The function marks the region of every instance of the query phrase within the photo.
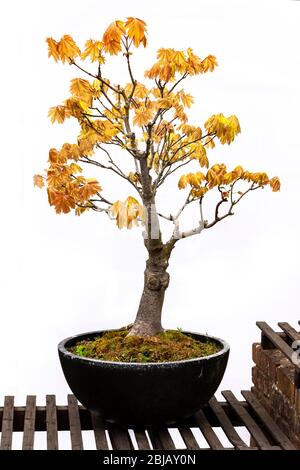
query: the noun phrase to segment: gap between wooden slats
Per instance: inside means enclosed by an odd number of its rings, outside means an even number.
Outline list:
[[[249,404],[255,413],[260,419],[271,435],[277,444],[286,450],[295,450],[295,448],[288,438],[281,430],[276,423],[250,391],[241,391],[242,394]]]
[[[194,416],[196,422],[201,431],[208,443],[212,450],[220,450],[224,448],[222,444],[214,431],[208,421],[202,410],[199,410]]]
[[[236,449],[241,450],[250,449],[247,445],[241,438],[237,432],[234,428],[231,422],[223,409],[214,396],[210,401],[209,404],[212,411],[214,413],[218,420],[222,429],[230,442],[231,442]]]
[[[254,420],[249,414],[246,410],[239,402],[231,391],[223,391],[222,394],[231,406],[242,421],[254,439],[260,449],[264,450],[268,450],[272,448],[272,447],[268,440],[260,428]]]
[[[134,433],[138,446],[139,450],[149,450],[151,449],[145,430],[135,429],[134,429]]]
[[[149,436],[154,450],[172,450],[176,449],[176,448],[173,441],[167,428],[156,429],[152,429],[148,428],[148,434]]]
[[[179,425],[178,430],[188,450],[199,450],[200,448],[196,440],[194,435],[189,427],[185,426],[180,426]]]
[[[103,421],[102,417],[94,413],[91,413],[91,416],[94,433],[95,438],[96,448],[98,450],[107,450],[109,449],[105,431],[104,421]]]
[[[128,432],[127,429],[120,426],[116,424],[108,423],[108,431],[113,450],[133,450],[134,448],[132,443]]]

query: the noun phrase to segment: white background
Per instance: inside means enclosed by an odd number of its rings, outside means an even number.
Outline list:
[[[210,53],[216,55],[220,65],[214,73],[196,77],[185,86],[192,93],[196,101],[191,111],[192,122],[200,124],[213,113],[237,114],[243,132],[230,147],[220,145],[209,154],[212,162],[223,161],[232,167],[239,163],[249,170],[267,170],[271,176],[278,174],[282,181],[282,192],[274,194],[268,189],[254,193],[237,208],[236,215],[197,237],[179,242],[173,254],[169,270],[171,278],[164,308],[164,325],[212,334],[226,339],[231,344],[231,356],[221,389],[232,388],[236,393],[251,386],[251,344],[260,339],[255,321],[266,320],[275,328],[277,321],[289,321],[295,326],[299,317],[299,191],[300,21],[300,3],[295,1],[162,1],[142,2],[133,0],[108,2],[92,0],[11,1],[2,6],[1,23],[1,186],[1,260],[0,395],[14,394],[18,404],[24,404],[25,394],[37,394],[39,403],[43,403],[45,393],[56,393],[59,403],[64,403],[68,389],[61,372],[56,350],[57,344],[62,338],[84,331],[122,326],[134,318],[142,288],[145,253],[139,228],[121,232],[102,214],[90,213],[78,218],[73,215],[57,216],[47,203],[45,192],[32,188],[32,175],[45,169],[49,148],[75,141],[78,128],[73,120],[63,126],[51,125],[47,117],[48,108],[68,98],[69,79],[81,75],[67,65],[56,64],[47,58],[46,36],[59,39],[64,34],[71,34],[81,47],[88,38],[100,39],[110,21],[136,15],[148,22],[149,48],[138,52],[134,61],[138,76],[154,62],[156,49],[160,47],[191,48],[203,58]],[[175,208],[185,195],[176,189],[176,180],[172,180],[160,201],[162,208]],[[117,200],[132,193],[112,180],[99,176],[101,185]],[[116,80],[127,81],[113,59],[113,65],[105,70],[115,74]],[[191,213],[185,221],[187,229],[193,226]]]

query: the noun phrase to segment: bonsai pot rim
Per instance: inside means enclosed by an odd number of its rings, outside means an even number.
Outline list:
[[[76,339],[79,339],[85,336],[93,338],[102,333],[117,331],[121,329],[106,329],[104,330],[97,330],[95,331],[77,334],[64,339],[58,344],[58,350],[66,356],[68,356],[71,360],[76,358],[77,361],[102,363],[109,365],[126,365],[126,367],[135,367],[139,366],[143,368],[151,367],[172,366],[180,364],[190,363],[200,361],[205,361],[218,356],[223,355],[230,350],[229,344],[224,340],[220,338],[206,334],[204,334],[188,331],[180,331],[184,334],[191,336],[201,336],[210,340],[212,340],[222,345],[220,351],[210,355],[175,361],[145,362],[108,361],[108,360],[90,358],[77,355],[69,351],[66,347],[68,343],[76,344]]]

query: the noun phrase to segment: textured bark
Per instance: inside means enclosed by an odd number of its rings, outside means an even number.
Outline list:
[[[164,300],[165,292],[169,284],[169,274],[166,272],[170,255],[170,250],[166,246],[161,244],[160,248],[154,251],[149,253],[149,259],[147,260],[146,267],[144,274],[144,287],[139,306],[135,321],[129,335],[148,336],[152,336],[162,331],[161,318],[162,309]]]
[[[174,244],[163,244],[161,237],[159,222],[155,204],[155,193],[152,185],[152,181],[147,164],[148,151],[144,154],[138,154],[140,164],[142,188],[142,195],[143,203],[147,211],[147,217],[144,243],[149,255],[144,274],[144,287],[135,321],[130,331],[129,335],[148,336],[152,336],[162,331],[161,316],[165,293],[169,283],[169,275],[166,270],[167,270],[170,255]]]

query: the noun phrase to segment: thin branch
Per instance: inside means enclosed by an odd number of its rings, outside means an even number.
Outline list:
[[[115,168],[111,166],[107,166],[95,160],[93,160],[86,156],[83,156],[85,157],[79,159],[80,162],[85,163],[91,164],[99,167],[113,172],[130,183],[135,189],[138,193],[140,196],[141,194],[141,189],[136,186],[134,182],[129,179],[124,173],[119,171]]]
[[[175,83],[169,91],[168,94],[170,94],[175,88],[178,84],[188,76],[188,72],[185,72],[183,76]]]
[[[116,93],[119,93],[123,95],[124,93],[113,86],[105,80],[103,79],[101,75],[98,74],[97,76],[91,73],[84,69],[72,60],[70,64],[74,65],[80,70],[86,74],[94,78],[95,79],[97,79],[103,84],[109,88]]]

